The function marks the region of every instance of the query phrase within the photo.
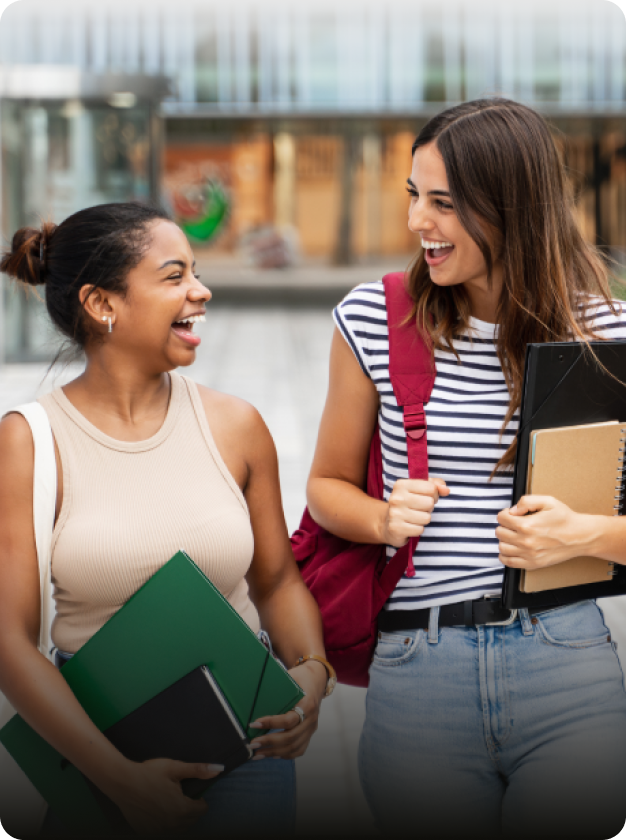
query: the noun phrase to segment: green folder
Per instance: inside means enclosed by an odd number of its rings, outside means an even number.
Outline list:
[[[208,665],[243,727],[263,716],[281,714],[292,708],[304,696],[300,687],[277,661],[270,656],[256,635],[182,549],[173,557],[64,665],[61,673],[85,710],[100,730],[106,729],[200,665]],[[0,730],[0,740],[42,795],[71,829],[106,833],[111,827],[82,775],[17,715]],[[248,730],[250,737],[261,734],[259,730]]]

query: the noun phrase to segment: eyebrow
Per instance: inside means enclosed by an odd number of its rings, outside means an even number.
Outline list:
[[[159,271],[170,265],[176,265],[181,267],[182,269],[186,268],[186,263],[181,260],[173,259],[165,262],[160,266]],[[192,269],[196,264],[195,259],[192,264]]]
[[[444,196],[450,197],[450,193],[448,191],[440,190],[432,190],[428,191],[427,195]],[[418,191],[414,183],[411,178],[407,178],[407,183],[413,190]]]

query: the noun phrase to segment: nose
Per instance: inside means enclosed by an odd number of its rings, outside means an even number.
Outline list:
[[[426,207],[422,204],[420,199],[416,198],[410,204],[408,216],[408,226],[410,231],[414,233],[419,233],[425,231],[432,230],[434,226],[432,222],[428,217]]]
[[[188,298],[195,302],[200,302],[202,301],[207,302],[211,300],[212,296],[211,292],[199,279],[194,276],[193,280],[188,293]]]

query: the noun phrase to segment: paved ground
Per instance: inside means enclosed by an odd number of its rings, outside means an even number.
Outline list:
[[[203,339],[196,362],[189,373],[199,382],[247,399],[261,411],[273,434],[279,454],[286,517],[290,530],[296,529],[304,503],[304,488],[326,390],[328,353],[332,326],[329,309],[276,307],[250,308],[241,306],[210,306],[206,324],[199,325]],[[364,691],[340,686],[333,696],[324,702],[320,728],[307,755],[298,761],[299,805],[299,832],[302,837],[328,833],[332,824],[334,835],[357,836],[375,833],[359,787],[356,766],[356,749],[364,712]],[[0,412],[68,380],[77,373],[75,367],[43,379],[46,367],[35,365],[0,367]],[[613,634],[620,644],[620,654],[626,652],[626,604],[623,598],[605,606]]]

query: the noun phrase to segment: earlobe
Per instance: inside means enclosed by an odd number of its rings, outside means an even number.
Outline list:
[[[112,322],[114,310],[110,303],[108,296],[100,289],[85,285],[79,290],[79,298],[86,315],[99,323],[102,322]],[[112,326],[108,331],[112,331]]]

